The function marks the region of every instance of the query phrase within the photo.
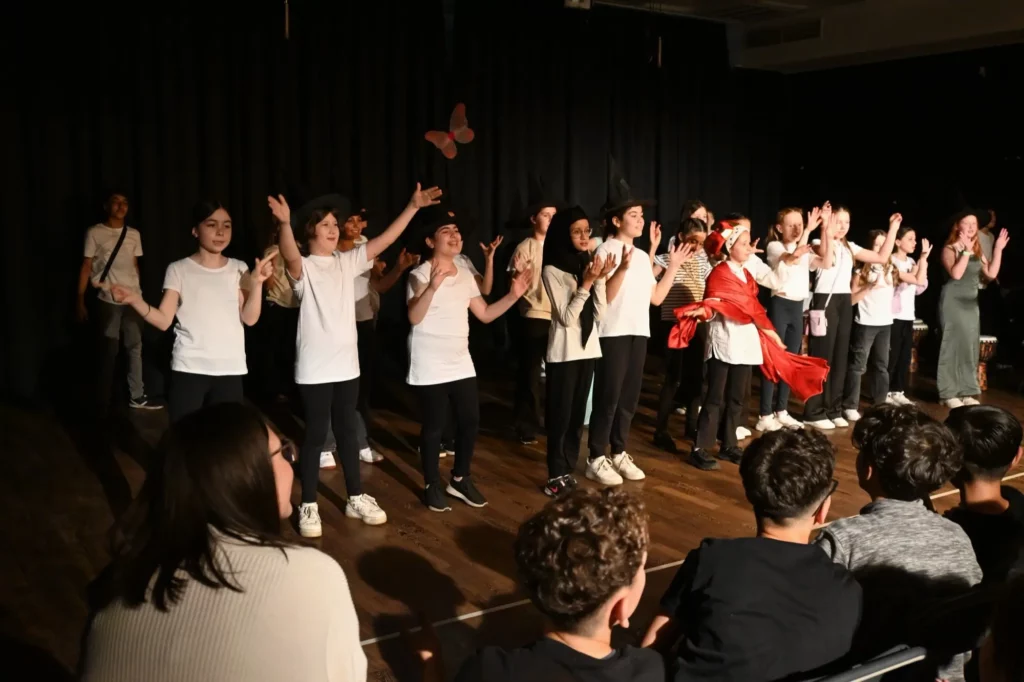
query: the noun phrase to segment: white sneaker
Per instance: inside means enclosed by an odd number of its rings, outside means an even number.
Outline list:
[[[845,418],[841,417],[838,417],[831,420],[834,426],[838,428],[844,428],[849,426],[849,422]]]
[[[790,416],[787,411],[783,411],[775,413],[775,418],[783,427],[793,429],[799,429],[803,427],[803,423]]]
[[[386,514],[379,506],[374,498],[365,494],[353,496],[348,499],[345,509],[345,513],[347,517],[360,519],[368,525],[379,525],[384,524],[387,520]]]
[[[843,415],[846,420],[852,423],[857,421],[861,418],[861,414],[857,410],[853,409],[848,409],[843,411]]]
[[[370,447],[366,447],[359,451],[359,460],[366,463],[376,463],[382,461],[384,458],[380,453]]]
[[[964,397],[962,400],[963,405],[966,406],[975,405],[979,405],[980,401],[972,397]]]
[[[608,486],[620,485],[624,482],[622,476],[616,471],[612,462],[607,456],[602,456],[588,462],[585,477]]]
[[[675,413],[682,416],[685,416],[687,412],[687,408],[685,407],[679,407],[675,408]]]
[[[911,405],[915,404],[914,401],[906,397],[904,392],[897,392],[892,394],[893,399],[897,405]]]
[[[836,426],[832,420],[826,419],[811,421],[805,422],[806,425],[816,428],[820,430],[832,430],[836,428]]]
[[[736,428],[736,436],[737,440],[744,440],[752,436],[752,432],[745,427],[740,426]]]
[[[612,463],[617,472],[624,478],[629,480],[636,481],[645,479],[645,473],[634,464],[633,459],[628,453],[624,452],[616,456],[613,456]]]
[[[942,402],[946,407],[951,408],[955,408],[963,406],[965,402],[958,398],[951,398]]]
[[[332,451],[326,450],[321,452],[320,457],[320,469],[335,469],[337,465]]]
[[[759,416],[759,419],[755,426],[755,430],[759,432],[770,432],[779,430],[783,428],[783,424],[773,415]]]
[[[299,505],[299,519],[298,523],[300,535],[307,538],[315,538],[322,536],[322,529],[321,520],[318,511],[318,503],[305,503]]]

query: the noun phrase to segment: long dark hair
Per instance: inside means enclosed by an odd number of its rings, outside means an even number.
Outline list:
[[[243,591],[218,553],[219,534],[249,544],[283,548],[287,544],[283,540],[275,479],[271,462],[266,423],[254,409],[238,404],[219,404],[192,413],[171,426],[161,440],[153,466],[138,497],[123,521],[121,541],[115,541],[114,559],[99,597],[101,606],[119,597],[132,607],[150,600],[158,609],[165,611],[178,601],[188,581],[179,572],[208,587]]]
[[[192,220],[191,227],[197,227],[207,220],[213,213],[220,209],[227,210],[220,201],[213,199],[204,199],[197,202],[192,209]]]

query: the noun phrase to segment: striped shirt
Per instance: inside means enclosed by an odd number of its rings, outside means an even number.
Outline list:
[[[705,252],[701,248],[697,253],[695,257],[683,263],[675,273],[672,285],[661,306],[661,321],[676,321],[674,310],[679,307],[704,300],[705,281],[712,268]],[[655,263],[664,268],[668,268],[668,253],[655,256]]]

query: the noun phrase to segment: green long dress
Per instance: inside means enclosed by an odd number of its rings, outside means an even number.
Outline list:
[[[949,278],[942,288],[939,305],[939,319],[942,331],[937,371],[937,382],[940,401],[977,395],[981,393],[977,378],[980,346],[980,324],[978,296],[982,265],[981,260],[972,255],[963,276],[958,280]]]

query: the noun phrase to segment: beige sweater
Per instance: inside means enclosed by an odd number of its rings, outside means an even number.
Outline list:
[[[295,680],[306,682],[353,682],[366,680],[367,662],[360,645],[358,624],[346,578],[340,566],[329,556],[312,548],[275,549],[248,545],[225,539],[221,546],[244,592],[240,593],[223,588],[215,590],[191,581],[179,601],[163,613],[147,602],[134,610],[117,601],[97,614],[88,638],[83,680],[87,682],[249,682]]]
[[[522,241],[515,250],[510,266],[510,270],[514,269],[516,259],[520,258],[524,265],[532,268],[532,280],[529,288],[517,303],[521,316],[528,318],[550,320],[552,316],[551,304],[541,280],[543,248],[543,241],[538,240],[531,236]]]

